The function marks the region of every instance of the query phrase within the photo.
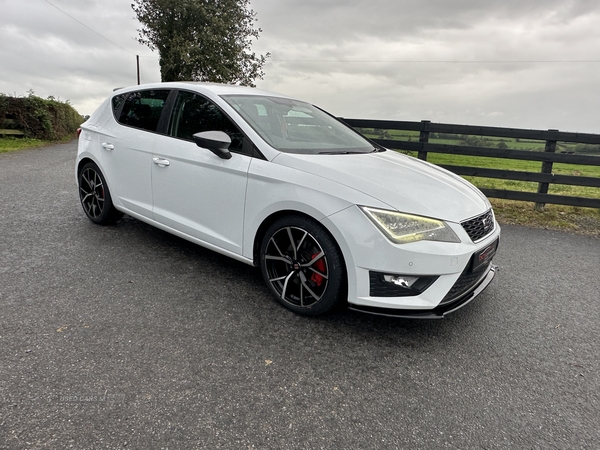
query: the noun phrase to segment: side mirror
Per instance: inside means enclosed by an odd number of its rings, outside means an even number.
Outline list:
[[[223,159],[230,159],[232,156],[228,149],[231,143],[230,137],[225,133],[221,131],[207,131],[205,132],[200,132],[193,135],[193,139],[197,146],[208,149],[218,156]]]

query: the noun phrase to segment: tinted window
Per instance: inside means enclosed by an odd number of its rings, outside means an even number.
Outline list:
[[[222,131],[228,134],[232,141],[229,151],[242,152],[243,140],[244,136],[225,114],[213,103],[201,95],[185,91],[181,91],[178,95],[172,115],[169,134],[174,137],[189,140],[193,140],[193,134],[206,131]]]
[[[138,128],[150,131],[156,131],[157,127],[163,108],[165,102],[169,94],[169,90],[149,90],[147,91],[141,91],[130,93],[125,101],[120,115],[118,120],[121,124]]]
[[[116,119],[119,111],[119,109],[125,100],[128,94],[122,94],[114,97],[113,98],[112,100],[113,112]]]

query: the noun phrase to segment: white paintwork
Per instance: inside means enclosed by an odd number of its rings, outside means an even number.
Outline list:
[[[481,242],[473,244],[460,224],[447,222],[460,239],[462,243],[448,243],[428,241],[421,241],[408,244],[393,244],[378,231],[374,234],[369,227],[374,227],[358,207],[353,206],[327,218],[323,222],[332,233],[341,247],[347,260],[349,282],[349,302],[360,305],[390,308],[413,309],[432,309],[439,303],[454,284],[467,265],[473,253],[485,247],[496,240],[500,233],[500,227],[496,224],[495,230]],[[375,298],[369,296],[369,270],[419,276],[440,275],[439,279],[420,296],[392,298]]]
[[[490,207],[488,200],[467,181],[433,165],[396,152],[389,151],[383,153],[344,155],[312,155],[282,154],[276,158],[275,163],[317,175],[375,197],[387,205],[386,208],[451,221],[460,221],[480,214]]]
[[[154,136],[155,144],[153,156],[169,160],[169,166],[152,165],[152,178],[153,218],[158,222],[196,238],[241,255],[247,174],[251,158],[245,155],[233,154],[232,158],[227,160],[218,157],[208,150],[200,148],[192,142],[172,138],[165,136]]]
[[[244,87],[195,83],[162,83],[119,90],[114,95],[139,89],[185,89],[201,93],[218,105],[265,156],[266,160],[236,154],[230,159],[223,159],[191,142],[122,126],[113,117],[109,98],[82,127],[77,160],[92,159],[104,173],[117,209],[181,237],[250,264],[254,262],[254,246],[260,224],[271,215],[281,211],[300,212],[320,221],[334,237],[343,253],[348,275],[348,302],[359,305],[405,309],[432,309],[441,301],[465,268],[472,254],[493,242],[501,234],[497,222],[494,232],[477,244],[472,243],[459,222],[481,214],[491,207],[481,192],[460,177],[437,167],[392,151],[368,154],[330,155],[305,155],[282,153],[268,145],[219,95],[232,94],[282,96]],[[423,241],[401,245],[390,243],[356,205],[395,210],[445,220],[463,242],[455,243]],[[369,298],[369,270],[408,275],[436,275],[440,278],[419,297]],[[154,164],[153,158],[167,160],[170,165]],[[106,143],[114,146],[114,151],[103,148]]]

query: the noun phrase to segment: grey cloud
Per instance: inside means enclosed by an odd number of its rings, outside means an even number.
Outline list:
[[[286,1],[254,0],[253,7],[258,13],[259,25],[279,35],[291,36],[302,41],[319,42],[325,36],[333,42],[344,42],[360,36],[398,37],[427,35],[432,30],[459,30],[468,29],[480,22],[488,20],[515,22],[525,22],[533,20],[552,11],[558,11],[560,20],[569,21],[576,17],[599,9],[593,1],[563,0],[532,1],[506,0],[499,2],[475,0],[450,1],[446,0],[422,0],[398,1],[378,0],[356,1],[336,0]]]
[[[305,99],[343,116],[436,121],[600,132],[596,109],[599,99],[600,63],[486,63],[482,61],[597,60],[600,46],[600,6],[596,0],[506,0],[498,3],[478,0],[277,0],[253,0],[252,4],[263,32],[253,48],[258,53],[272,52],[272,57],[265,67],[266,78],[256,83],[261,87]],[[135,84],[135,54],[141,55],[142,82],[159,81],[158,56],[135,41],[138,25],[128,0],[50,0],[56,5],[127,51],[108,42],[43,1],[1,0],[2,9],[0,20],[0,92],[23,94],[30,88],[42,96],[54,95],[71,101],[82,113],[90,113],[115,87]],[[470,63],[451,63],[434,61],[480,61]]]

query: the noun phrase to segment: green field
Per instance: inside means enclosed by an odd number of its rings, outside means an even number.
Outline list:
[[[488,157],[481,157],[433,153],[428,153],[428,161],[437,164],[499,169],[529,172],[541,172],[542,162],[516,160]],[[514,139],[471,136],[467,138],[475,139],[467,143],[458,136],[440,138],[434,133],[428,142],[433,143],[455,145],[472,145],[493,148],[498,148],[500,142],[510,149],[534,151],[544,151],[545,141],[519,140]],[[509,180],[474,177],[464,177],[480,188],[511,190],[530,192],[537,192],[538,183]],[[600,177],[600,166],[590,166],[556,163],[552,166],[554,174],[594,177]],[[548,191],[550,194],[600,198],[600,189],[594,188],[567,185],[551,184]],[[419,132],[392,130],[364,130],[367,137],[418,142]],[[559,143],[556,151],[567,151],[582,154],[578,149],[577,144],[565,143]],[[594,154],[590,150],[590,146],[585,146],[586,154]],[[415,156],[414,152],[403,152]]]
[[[481,136],[466,136],[437,133],[431,133],[429,141],[431,143],[453,145],[468,145],[481,147],[500,148],[506,148],[515,150],[538,151],[544,151],[545,145],[545,141],[507,138],[500,138]],[[359,129],[366,137],[416,142],[419,140],[419,131],[387,130]],[[587,154],[600,156],[600,145],[588,145],[563,142],[558,142],[556,152],[572,152],[576,154]]]
[[[500,169],[528,172],[540,172],[542,162],[514,160],[495,158],[429,153],[427,161],[437,164],[441,164]],[[501,189],[531,192],[537,192],[538,183],[509,180],[474,177],[464,177],[480,188]],[[553,174],[584,176],[600,178],[600,166],[590,166],[557,163],[553,164]],[[552,194],[576,196],[595,198],[600,198],[600,189],[596,188],[556,184],[550,184],[548,193]]]

